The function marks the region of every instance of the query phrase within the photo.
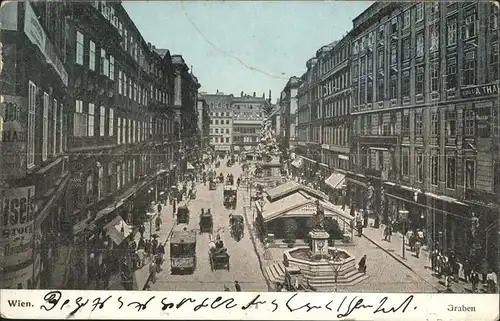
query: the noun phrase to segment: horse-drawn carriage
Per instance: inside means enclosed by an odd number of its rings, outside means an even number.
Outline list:
[[[180,205],[177,211],[177,224],[189,224],[190,218],[190,212],[187,206],[185,205]]]
[[[206,233],[204,232],[212,233],[213,231],[213,217],[210,211],[204,212],[203,213],[203,209],[200,215],[199,225],[200,229],[200,233]]]
[[[234,186],[225,185],[227,186],[224,186],[223,199],[223,203],[226,208],[230,208],[234,209],[236,208],[237,200],[237,188]]]
[[[230,233],[233,238],[238,241],[242,239],[244,235],[244,219],[242,215],[230,215],[229,226],[230,224]]]
[[[209,244],[209,257],[211,270],[214,271],[220,269],[225,269],[230,270],[230,257],[227,252],[227,248],[224,247],[222,240],[218,237],[216,241],[211,241]]]

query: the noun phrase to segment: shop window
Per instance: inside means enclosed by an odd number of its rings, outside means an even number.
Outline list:
[[[409,148],[402,148],[402,174],[405,175],[409,175],[409,163],[410,157]]]
[[[476,164],[474,160],[465,160],[464,168],[465,176],[465,186],[467,189],[471,189],[475,188],[476,174]]]
[[[423,181],[424,173],[424,159],[422,151],[418,151],[416,157],[417,169],[416,178],[418,182],[422,182]]]
[[[446,174],[447,172],[446,179],[446,187],[454,189],[456,186],[456,158],[453,154],[453,156],[447,156],[446,161]]]
[[[95,118],[94,120],[95,112],[95,106],[93,103],[89,103],[88,106],[88,129],[87,136],[94,136],[94,126]]]
[[[430,156],[432,157],[430,159],[431,163],[431,184],[436,186],[438,185],[439,177],[439,153],[437,150],[437,153]]]

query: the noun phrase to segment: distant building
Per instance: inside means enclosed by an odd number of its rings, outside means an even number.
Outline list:
[[[300,79],[294,76],[290,78],[285,87],[281,93],[280,105],[282,106],[280,109],[280,126],[279,124],[280,132],[277,136],[280,145],[284,150],[288,149],[292,151],[295,149],[297,141],[296,136],[296,132],[298,121],[297,113],[298,111],[298,89],[300,85]]]
[[[215,151],[227,153],[231,151],[232,139],[232,116],[231,103],[234,95],[226,95],[223,93],[218,91],[214,94],[209,94],[203,93],[200,97],[207,102],[210,118],[210,123],[209,127],[210,143]]]
[[[197,104],[198,124],[199,140],[201,144],[200,147],[203,152],[210,147],[210,113],[208,104],[201,94],[199,94]]]
[[[240,97],[235,97],[232,102],[231,107],[233,114],[233,149],[236,151],[250,150],[259,143],[263,121],[265,118],[265,105],[269,104],[269,100],[266,100],[264,93],[261,97],[256,97],[255,92],[252,96],[241,93]]]

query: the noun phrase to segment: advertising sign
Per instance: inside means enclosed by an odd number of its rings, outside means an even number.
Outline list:
[[[26,172],[26,133],[25,128],[22,124],[20,116],[20,110],[22,110],[23,98],[18,96],[3,95],[4,101],[0,104],[0,108],[4,111],[5,116],[1,130],[0,142],[2,151],[1,164],[2,172],[4,179],[17,179],[23,177]]]
[[[45,57],[47,61],[55,70],[60,77],[62,82],[66,87],[68,84],[68,75],[62,63],[58,57],[57,57],[55,48],[49,40],[30,4],[25,1],[26,7],[24,26],[24,31],[27,36],[33,44],[37,45],[38,47]]]
[[[2,258],[2,267],[12,267],[24,263],[33,259],[33,216],[35,212],[35,206],[34,202],[35,190],[35,186],[29,186],[20,188],[13,188],[6,191],[5,196],[2,201],[2,212],[0,216],[1,231],[0,246],[0,255]]]
[[[500,85],[495,83],[491,83],[493,84],[489,84],[478,86],[463,88],[461,90],[461,94],[462,98],[469,98],[487,96],[494,95],[498,95],[500,89]]]

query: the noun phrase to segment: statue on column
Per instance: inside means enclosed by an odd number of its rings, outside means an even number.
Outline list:
[[[324,230],[324,221],[325,217],[324,210],[323,206],[321,205],[319,200],[316,200],[316,213],[314,219],[315,223],[314,230]]]

